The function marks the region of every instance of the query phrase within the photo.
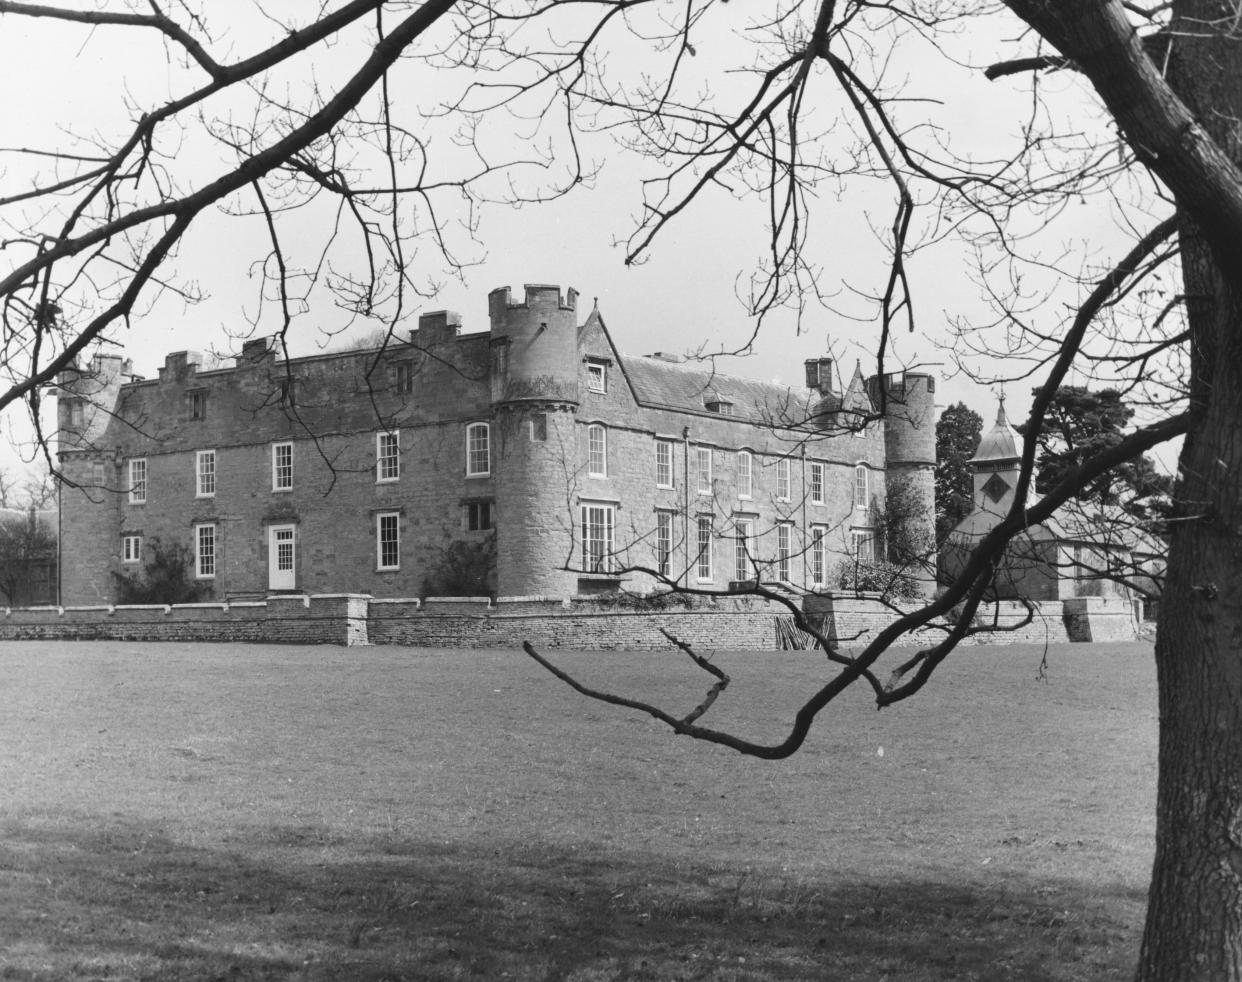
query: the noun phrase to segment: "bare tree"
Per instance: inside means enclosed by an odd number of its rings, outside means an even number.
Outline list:
[[[0,0],[0,16],[55,21],[66,31],[118,31],[160,39],[175,71],[169,97],[135,108],[129,131],[47,147],[13,147],[0,209],[11,267],[0,279],[6,383],[0,407],[25,399],[37,421],[39,390],[163,290],[195,295],[176,253],[215,208],[261,225],[269,243],[255,259],[264,277],[255,317],[284,333],[324,290],[351,314],[393,328],[440,277],[460,271],[483,205],[559,196],[593,173],[582,145],[609,130],[643,159],[644,208],[630,237],[627,261],[641,261],[653,241],[707,200],[735,202],[744,218],[757,197],[766,250],[750,285],[756,328],[773,308],[830,301],[828,244],[814,234],[810,211],[861,177],[881,184],[889,216],[872,231],[889,261],[847,295],[876,322],[875,370],[893,365],[893,332],[916,323],[914,258],[952,238],[979,257],[974,275],[995,308],[994,331],[964,324],[957,350],[998,351],[1039,385],[1025,430],[1021,478],[1011,513],[978,545],[960,577],[931,605],[897,619],[859,654],[830,653],[840,673],[806,700],[782,742],[758,745],[704,725],[713,694],[688,718],[648,707],[675,730],[768,758],[796,752],[819,712],[850,685],[864,684],[883,707],[915,694],[968,631],[1006,544],[1104,473],[1166,441],[1184,436],[1157,648],[1161,725],[1157,852],[1139,979],[1242,979],[1242,781],[1242,684],[1237,671],[1240,573],[1242,374],[1237,338],[1242,318],[1242,146],[1235,131],[1242,108],[1242,64],[1233,5],[1187,0],[1149,6],[1117,0],[1009,0],[995,7],[915,0],[788,0],[759,13],[717,0],[692,0],[676,8],[643,0],[545,1],[526,4],[352,0],[316,5],[234,60],[209,14],[184,2],[54,7]],[[914,76],[922,57],[967,58],[960,37],[989,46],[988,78],[1027,93],[1015,143],[990,156],[961,153],[928,115],[936,75]],[[1072,372],[1118,389],[1141,411],[1139,424],[1033,501],[1031,470],[1045,411]],[[1107,199],[1130,240],[1111,261],[1041,250],[1036,233],[1093,194]],[[892,640],[953,611],[957,620],[942,640],[878,673]],[[418,71],[434,72],[436,97],[397,111],[390,89],[398,72],[407,86]],[[284,80],[320,59],[334,63],[333,82],[288,95]],[[325,238],[309,249],[291,228],[304,212],[327,217]],[[1067,318],[1044,300],[1066,286],[1078,299]],[[736,71],[715,89],[704,84],[722,61]],[[458,139],[434,143],[447,125]],[[1048,77],[1086,81],[1049,87]]]

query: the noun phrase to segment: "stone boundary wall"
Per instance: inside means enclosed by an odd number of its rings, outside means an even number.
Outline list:
[[[1027,604],[1017,601],[1003,601],[989,605],[980,605],[972,626],[982,632],[968,636],[966,643],[990,644],[1013,643],[1062,643],[1079,639],[1071,637],[1067,630],[1064,606],[1069,601],[1054,601],[1046,600]],[[1128,640],[1135,640],[1137,631],[1131,631]]]
[[[1066,629],[1070,641],[1092,642],[1133,640],[1139,626],[1134,605],[1129,599],[1118,597],[1084,597],[1063,600]]]
[[[379,599],[353,594],[275,595],[261,601],[168,605],[11,608],[0,610],[0,639],[183,641],[271,643],[392,644],[420,647],[518,647],[526,640],[539,647],[587,650],[650,650],[670,647],[662,629],[696,648],[726,650],[772,650],[777,648],[778,621],[793,622],[785,607],[754,597],[710,597],[670,596],[646,604],[627,597],[572,597]],[[980,609],[974,626],[997,628],[970,636],[971,643],[1053,643],[1069,641],[1133,640],[1138,632],[1131,604],[1118,598],[1081,598],[1030,605],[1007,601]],[[829,638],[846,648],[861,648],[897,615],[873,596],[806,597],[807,614],[823,622]],[[900,639],[899,645],[931,644],[943,635],[934,626]]]
[[[4,610],[0,620],[0,639],[94,640],[252,642],[366,644],[366,597],[354,595],[271,596],[262,601],[160,605],[13,608]]]
[[[659,650],[671,646],[661,629],[696,647],[730,650],[771,650],[776,648],[775,617],[788,612],[783,607],[752,597],[669,597],[652,606],[640,606],[631,599],[522,597],[499,598],[491,605],[486,598],[430,598],[426,600],[372,600],[368,628],[371,643],[431,647],[520,647],[525,640],[538,647],[586,650]]]

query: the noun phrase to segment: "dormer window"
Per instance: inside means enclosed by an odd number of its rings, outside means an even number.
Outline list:
[[[710,412],[719,415],[726,416],[730,416],[734,415],[734,404],[727,400],[719,398],[713,398],[705,403],[706,409]]]
[[[590,360],[587,362],[588,386],[590,391],[602,393],[607,392],[607,363],[600,361]]]

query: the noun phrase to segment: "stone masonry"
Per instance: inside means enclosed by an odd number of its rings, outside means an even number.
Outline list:
[[[659,582],[715,591],[754,578],[795,588],[825,586],[843,558],[877,551],[877,521],[891,473],[916,484],[929,503],[916,532],[930,536],[934,380],[920,373],[865,380],[859,374],[841,391],[828,358],[808,363],[806,390],[720,375],[704,363],[621,355],[597,308],[579,321],[577,294],[529,284],[519,300],[506,288],[490,294],[490,330],[468,334],[452,312],[424,313],[415,332],[382,348],[286,359],[273,338],[248,341],[234,364],[208,369],[193,351],[169,354],[157,379],[140,379],[120,356],[102,355],[61,377],[58,388],[60,457],[67,480],[61,491],[62,604],[107,604],[116,601],[116,574],[140,573],[156,541],[186,549],[192,572],[212,602],[241,601],[285,593],[420,597],[438,593],[560,596],[652,589]],[[901,410],[877,419],[874,392],[898,393]]]

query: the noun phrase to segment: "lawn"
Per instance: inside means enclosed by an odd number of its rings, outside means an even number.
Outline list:
[[[584,700],[517,652],[312,647],[27,642],[0,648],[0,979],[303,980],[739,980],[1125,979],[1135,963],[1153,836],[1156,713],[1151,645],[1063,645],[1044,650],[1031,646],[962,648],[917,699],[879,713],[860,693],[829,709],[795,758],[770,764],[672,736],[645,716]],[[808,652],[717,655],[735,680],[708,717],[758,738],[777,739],[800,692],[824,675],[824,661]],[[679,653],[556,655],[589,683],[656,697],[688,712],[706,691],[704,676]]]

